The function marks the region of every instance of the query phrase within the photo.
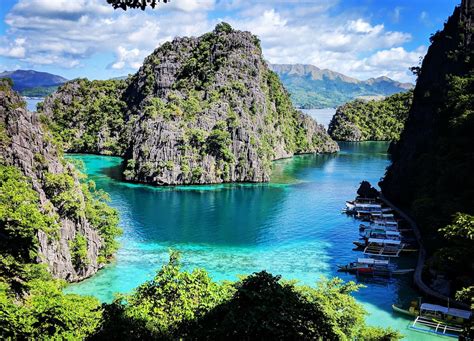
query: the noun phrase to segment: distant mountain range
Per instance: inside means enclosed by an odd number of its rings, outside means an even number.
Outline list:
[[[290,93],[294,105],[301,108],[322,108],[335,107],[359,97],[372,98],[387,96],[396,93],[406,91],[413,88],[413,84],[397,82],[387,77],[373,78],[363,81],[326,69],[321,69],[315,66],[302,64],[270,64],[270,68],[278,74],[286,88]],[[13,88],[24,96],[37,97],[44,97],[54,92],[59,86],[68,81],[66,78],[45,72],[40,72],[32,70],[17,70],[0,73],[0,78],[11,78],[14,83]],[[127,76],[113,78],[126,80]]]
[[[25,96],[38,97],[44,97],[55,91],[57,87],[69,80],[60,76],[44,72],[40,72],[32,70],[17,70],[15,71],[6,71],[0,74],[0,78],[8,78],[12,79],[14,84],[13,89]]]
[[[363,81],[326,69],[321,69],[313,65],[297,64],[270,64],[270,68],[279,75],[284,85],[290,93],[294,105],[301,108],[320,108],[335,107],[343,104],[356,98],[369,96],[372,97],[387,96],[395,93],[402,92],[412,89],[414,85],[410,83],[401,83],[386,77],[371,78],[365,81]]]

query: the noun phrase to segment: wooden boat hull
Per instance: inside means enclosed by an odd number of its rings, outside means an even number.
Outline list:
[[[406,309],[401,308],[394,304],[392,304],[392,309],[393,311],[407,316],[416,317],[418,316],[418,311],[416,311],[412,312]]]
[[[404,275],[414,271],[414,269],[400,269],[392,270],[388,269],[385,271],[381,270],[377,270],[373,268],[357,268],[351,267],[347,265],[344,266],[338,265],[338,271],[341,272],[345,272],[354,274],[365,275],[376,275],[383,276],[400,275]]]
[[[353,243],[356,247],[355,246],[355,250],[362,250],[368,245],[363,241],[353,241]],[[405,246],[399,251],[402,252],[416,252],[420,251],[416,247],[409,245],[406,246]]]

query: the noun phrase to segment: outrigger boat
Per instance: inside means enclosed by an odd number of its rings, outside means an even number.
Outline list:
[[[372,223],[379,225],[389,226],[393,226],[398,227],[398,221],[397,221],[394,219],[390,219],[374,218],[373,220],[372,218]]]
[[[371,217],[375,219],[375,218],[388,219],[393,219],[395,218],[393,213],[388,213],[379,212],[375,213],[371,213]]]
[[[398,257],[401,252],[415,252],[419,250],[412,245],[404,243],[400,240],[386,239],[373,238],[369,238],[361,241],[355,241],[352,243],[356,246],[355,250],[363,250],[364,254],[372,256]]]
[[[374,224],[373,223],[369,225],[361,224],[359,226],[359,230],[362,231],[369,229],[376,229],[388,231],[400,231],[397,226],[390,225],[386,225]]]
[[[397,231],[389,231],[382,229],[372,228],[374,229],[366,229],[360,233],[361,237],[365,239],[373,238],[380,239],[402,240],[401,232]]]
[[[342,266],[338,265],[339,271],[344,272],[354,273],[358,275],[386,276],[397,275],[401,275],[409,273],[414,271],[414,269],[397,269],[387,260],[382,260],[370,258],[358,258],[357,262],[352,262],[347,265]]]
[[[458,337],[463,330],[463,324],[470,320],[473,314],[470,311],[453,308],[449,308],[439,305],[424,303],[420,307],[419,315],[415,319],[410,327],[410,328],[421,331],[434,333],[447,336]]]
[[[417,317],[419,314],[419,305],[417,301],[412,301],[409,308],[407,309],[405,309],[394,304],[392,304],[392,310],[395,312],[405,315],[413,317]]]

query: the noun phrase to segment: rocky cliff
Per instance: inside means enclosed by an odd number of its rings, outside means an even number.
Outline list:
[[[451,185],[445,184],[446,188],[454,186],[456,179],[456,172],[447,161],[441,165],[436,162],[427,167],[419,168],[420,163],[424,160],[446,156],[447,146],[458,154],[455,159],[464,161],[470,159],[469,155],[459,155],[460,152],[466,150],[466,140],[461,139],[456,133],[467,133],[461,129],[463,125],[469,125],[469,116],[472,108],[464,108],[460,106],[463,102],[453,103],[458,95],[472,95],[469,78],[472,77],[474,59],[473,54],[473,1],[462,1],[462,6],[457,8],[446,23],[443,30],[435,33],[431,39],[432,43],[419,71],[419,75],[414,94],[413,102],[405,128],[398,143],[392,149],[393,164],[389,169],[382,184],[384,192],[392,199],[407,206],[413,204],[420,188],[425,186],[430,187],[435,183],[429,184],[421,179],[424,175],[419,171],[440,175],[451,169],[452,176],[450,181],[454,181]],[[465,163],[463,167],[472,166],[474,163]],[[458,179],[465,184],[466,179]],[[464,115],[466,120],[461,119]],[[441,166],[446,169],[437,168]],[[429,178],[434,179],[430,174]]]
[[[412,91],[396,94],[380,100],[357,100],[344,104],[338,108],[329,125],[328,132],[333,139],[341,141],[394,141],[398,140],[406,121],[411,104],[413,95]]]
[[[269,181],[271,169],[271,161],[301,153],[324,153],[338,151],[338,146],[327,134],[322,126],[292,107],[289,96],[276,75],[268,67],[263,59],[258,39],[249,32],[234,31],[227,23],[217,25],[214,31],[197,38],[179,38],[164,44],[147,57],[139,71],[127,81],[127,87],[121,94],[120,101],[126,104],[127,110],[119,116],[131,133],[121,135],[127,146],[124,154],[126,166],[124,174],[125,180],[164,185],[217,183],[238,181],[253,182]],[[74,127],[87,127],[74,113],[66,115],[69,121],[63,119],[70,103],[84,103],[81,86],[75,92],[67,89],[77,85],[69,84],[45,102],[43,110],[55,125],[59,123],[59,129],[68,131]],[[84,128],[74,129],[75,137],[68,140],[79,141],[83,147]],[[94,142],[81,151],[104,152],[97,142],[97,137]],[[87,113],[89,109],[82,104],[74,111]],[[109,136],[116,131],[108,129],[105,135]],[[111,115],[104,114],[105,121]]]
[[[474,1],[464,0],[445,24],[443,30],[435,33],[431,39],[432,43],[418,73],[418,80],[414,93],[413,104],[399,142],[391,148],[393,162],[380,185],[385,195],[391,200],[404,207],[412,214],[422,230],[422,235],[431,256],[429,263],[430,276],[434,281],[440,281],[440,273],[445,278],[440,286],[449,292],[449,284],[458,289],[474,285],[474,256],[473,251],[472,228],[474,221],[474,160],[472,150],[474,139],[474,54],[473,33]],[[446,278],[452,279],[453,283],[446,283]]]
[[[73,281],[77,281],[93,275],[106,261],[112,242],[103,227],[116,228],[117,221],[115,212],[105,209],[86,185],[80,184],[78,174],[73,165],[65,161],[54,141],[53,137],[43,125],[38,114],[26,111],[24,103],[20,96],[10,88],[10,84],[4,80],[0,80],[0,133],[1,141],[0,162],[5,187],[2,192],[0,232],[3,252],[11,249],[13,254],[20,253],[17,249],[21,244],[18,238],[22,238],[32,229],[35,234],[28,242],[27,249],[31,250],[26,257],[33,255],[35,259],[23,259],[27,261],[45,262],[55,277]],[[15,200],[15,196],[8,191],[14,191],[23,185],[26,191],[32,190],[30,198],[32,206],[22,207],[28,203],[24,200],[16,207],[9,207],[8,195]],[[22,215],[30,216],[32,220],[30,224],[23,226]],[[31,213],[23,211],[31,208]],[[105,224],[104,219],[109,221],[109,225]],[[39,224],[41,220],[47,224]]]

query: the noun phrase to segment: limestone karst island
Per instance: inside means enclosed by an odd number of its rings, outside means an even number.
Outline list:
[[[1,0],[0,9],[0,340],[407,340],[474,340],[474,0],[314,1],[149,0]]]

